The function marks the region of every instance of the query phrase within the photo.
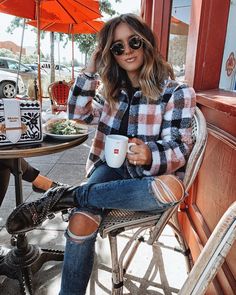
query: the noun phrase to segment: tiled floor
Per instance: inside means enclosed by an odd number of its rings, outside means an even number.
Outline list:
[[[177,294],[187,276],[184,256],[174,250],[174,246],[179,246],[171,230],[168,226],[164,231],[158,242],[152,247],[143,243],[140,247],[126,275],[124,294],[141,295]],[[91,138],[81,146],[61,153],[29,159],[31,164],[38,167],[42,173],[58,181],[72,185],[80,183],[84,178],[84,167],[89,149]],[[86,295],[101,295],[110,294],[111,286],[111,260],[110,262],[108,239],[102,239],[98,236],[94,269]],[[63,234],[66,224],[58,214],[54,219],[45,222],[42,227],[27,234],[29,243],[45,248],[64,250],[65,241]],[[60,283],[61,262],[52,261],[45,264],[33,277],[33,284],[35,291],[35,295],[55,295],[59,293]],[[0,244],[10,248],[10,236],[6,231],[4,225],[7,217],[15,206],[14,191],[14,183],[12,178],[10,184],[6,197],[0,209]],[[0,295],[20,295],[18,282],[4,276],[0,276]],[[23,182],[24,199],[31,200],[41,196],[33,192],[29,183]],[[129,232],[121,235],[119,242],[119,249],[124,243],[129,237]]]

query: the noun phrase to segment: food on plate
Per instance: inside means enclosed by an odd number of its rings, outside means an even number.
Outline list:
[[[45,125],[45,131],[52,134],[61,135],[69,135],[84,134],[88,132],[88,126],[87,126],[84,124],[80,123],[80,121],[65,119],[50,119]]]

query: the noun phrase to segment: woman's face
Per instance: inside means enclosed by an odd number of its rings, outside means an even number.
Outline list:
[[[137,77],[141,67],[143,64],[143,59],[144,55],[143,50],[143,46],[139,46],[141,47],[137,49],[132,49],[129,45],[129,41],[136,35],[132,29],[125,23],[120,23],[116,28],[114,32],[113,44],[118,42],[118,44],[123,44],[124,48],[124,52],[120,55],[113,55],[116,61],[120,67],[127,71],[127,73],[131,81],[136,77]]]

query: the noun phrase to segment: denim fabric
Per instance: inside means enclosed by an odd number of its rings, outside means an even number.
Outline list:
[[[157,199],[153,193],[151,186],[152,181],[154,181],[155,177],[146,177],[139,179],[131,179],[124,165],[119,169],[110,168],[105,163],[96,169],[90,177],[87,183],[76,188],[76,198],[79,205],[77,210],[89,211],[95,214],[102,214],[103,209],[129,209],[135,211],[163,211],[173,204],[163,204]],[[71,239],[66,234],[67,240],[63,267],[61,288],[60,295],[81,295],[85,294],[87,285],[92,271],[95,244],[97,232],[85,238],[82,243],[77,243]]]

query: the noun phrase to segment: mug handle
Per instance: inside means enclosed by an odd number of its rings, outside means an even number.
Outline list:
[[[133,142],[129,143],[128,144],[128,148],[127,153],[133,154],[134,152],[131,151],[130,148],[135,145],[137,144],[135,143],[131,143]]]

